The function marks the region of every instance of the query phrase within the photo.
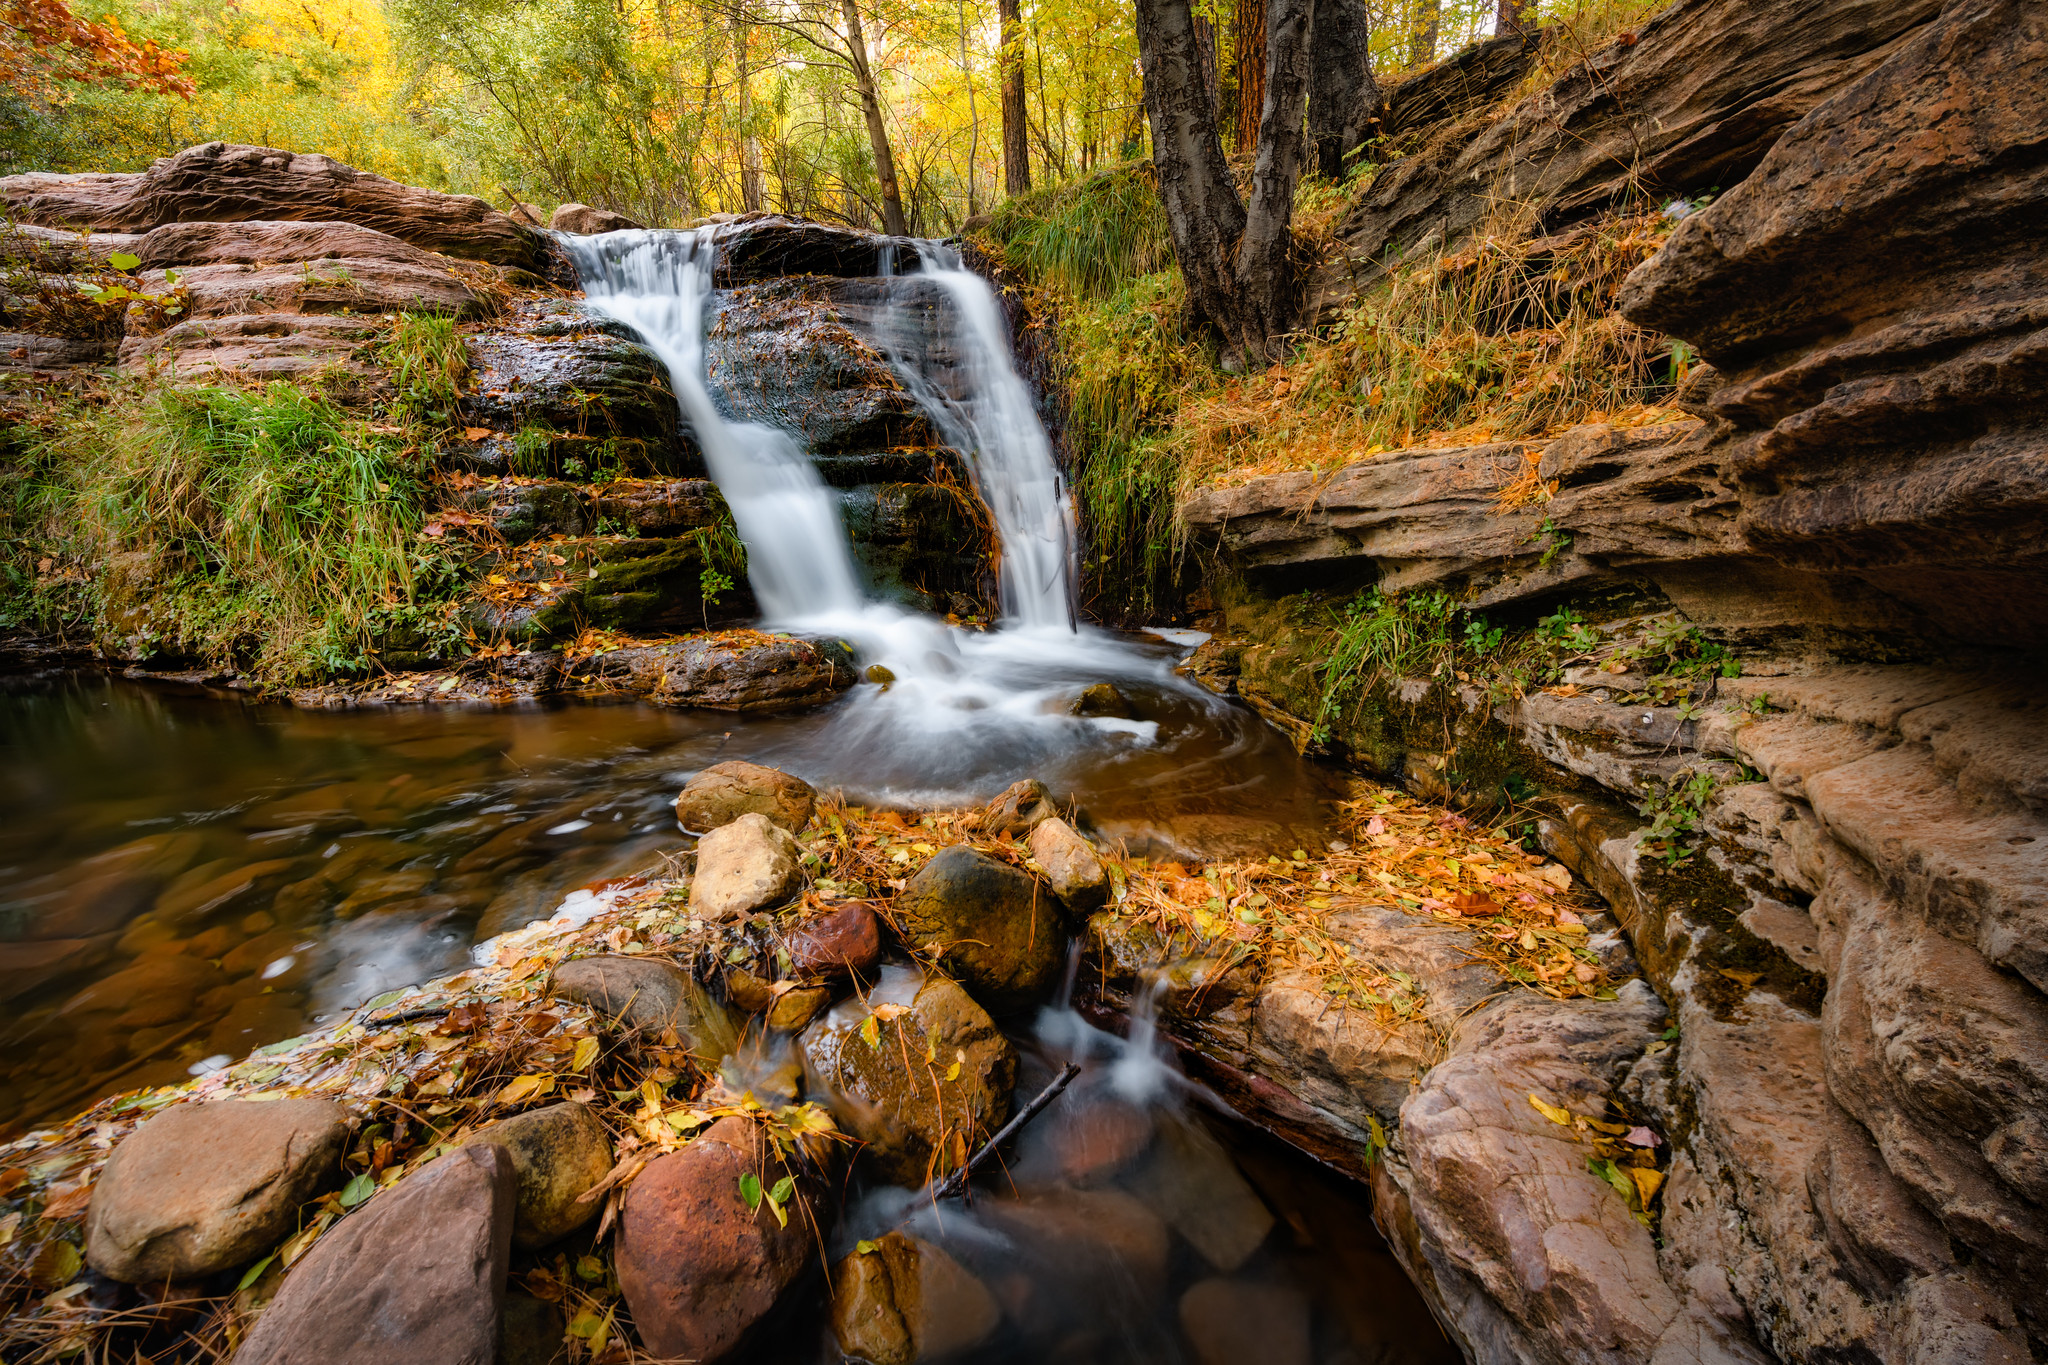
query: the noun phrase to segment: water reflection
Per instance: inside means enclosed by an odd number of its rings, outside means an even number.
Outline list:
[[[313,712],[145,687],[89,673],[9,679],[0,697],[0,1003],[0,1122],[29,1120],[111,1085],[156,1084],[300,1031],[309,1019],[458,966],[472,941],[550,913],[571,890],[644,869],[685,847],[668,805],[688,775],[724,758],[771,762],[859,801],[905,801],[899,754],[859,744],[857,718],[878,688],[804,715],[756,719],[628,704],[484,711]],[[1195,842],[1281,845],[1315,837],[1321,789],[1283,742],[1246,711],[1186,705],[1180,691],[1136,678],[1121,684],[1155,730],[1147,742],[1085,746],[1051,754],[1003,745],[999,733],[957,744],[945,781],[918,784],[924,799],[981,800],[1021,776],[1040,775],[1104,829],[1160,851]],[[1092,680],[1041,679],[1048,697]]]

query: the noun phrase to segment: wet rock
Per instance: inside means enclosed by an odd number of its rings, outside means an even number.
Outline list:
[[[689,779],[675,801],[677,821],[688,831],[713,831],[748,813],[758,813],[791,833],[801,832],[811,820],[816,796],[809,784],[777,769],[742,761],[730,761],[711,766]]]
[[[726,606],[714,612],[703,599],[702,574],[707,563],[701,546],[690,540],[644,540],[595,536],[522,546],[483,562],[481,569],[521,586],[506,594],[479,593],[465,604],[467,616],[480,631],[521,642],[573,637],[588,626],[621,631],[702,628],[707,619],[716,623],[732,617],[736,597],[727,593]],[[609,651],[583,667],[604,670],[599,676],[629,681],[648,665],[679,654],[686,646],[678,643],[665,654],[623,649]],[[688,684],[679,682],[671,691],[686,695]],[[717,642],[692,642],[703,648]],[[749,651],[734,650],[743,660]]]
[[[0,178],[0,198],[17,222],[123,231],[146,231],[169,223],[315,220],[345,222],[386,233],[428,250],[546,273],[551,267],[550,249],[543,235],[524,227],[477,198],[414,188],[356,170],[328,157],[214,141],[156,160],[145,172],[126,174],[25,174]]]
[[[1031,831],[1028,842],[1031,858],[1044,872],[1055,893],[1075,916],[1084,916],[1101,907],[1107,900],[1110,888],[1107,871],[1093,847],[1064,820],[1055,816],[1039,822]]]
[[[341,1157],[349,1129],[349,1112],[329,1101],[292,1099],[257,1103],[233,1101],[173,1106],[150,1118],[116,1147],[94,1189],[86,1226],[86,1258],[101,1274],[130,1283],[201,1278],[246,1264],[269,1251],[297,1228],[300,1205],[339,1181]]]
[[[1084,717],[1101,717],[1131,719],[1135,715],[1131,702],[1114,684],[1104,682],[1092,685],[1084,689],[1073,705],[1072,714]]]
[[[725,972],[726,998],[736,1008],[750,1014],[765,1014],[776,999],[771,982],[744,968],[732,967]]]
[[[69,1015],[116,1011],[140,1024],[144,1016],[158,1014],[173,1016],[188,1008],[196,998],[222,983],[222,972],[208,962],[180,954],[155,953],[103,978],[72,996],[60,1009],[60,1014]]]
[[[565,1325],[562,1312],[555,1304],[524,1294],[507,1293],[501,1316],[500,1343],[495,1365],[552,1365],[563,1352]]]
[[[822,1010],[831,1003],[832,991],[824,986],[794,987],[778,995],[766,1011],[766,1021],[771,1029],[787,1032],[794,1032],[802,1029]]]
[[[1081,1187],[1100,1184],[1132,1165],[1146,1150],[1154,1139],[1155,1123],[1148,1110],[1112,1096],[1096,1096],[1070,1106],[1062,1105],[1036,1122],[1051,1125],[1044,1137],[1059,1181]]]
[[[984,515],[961,484],[925,482],[857,482],[840,496],[840,512],[855,559],[869,585],[880,594],[927,611],[946,613],[950,596],[982,597],[992,550]]]
[[[568,300],[524,302],[487,332],[466,339],[474,377],[464,400],[465,412],[478,421],[507,431],[526,429],[543,437],[575,438],[548,445],[550,460],[574,447],[593,470],[605,459],[598,447],[612,440],[611,460],[630,467],[619,471],[701,476],[701,455],[683,432],[665,367],[630,329]],[[517,467],[506,472],[531,475],[559,471]]]
[[[597,519],[647,537],[676,537],[698,529],[714,527],[731,516],[728,508],[714,481],[699,478],[655,479],[616,478],[596,489],[591,499]]]
[[[445,269],[448,260],[387,233],[348,222],[258,221],[225,222],[189,221],[165,224],[143,235],[132,249],[143,270],[208,265],[261,265],[341,259],[380,260],[429,269]]]
[[[1156,1210],[1214,1269],[1225,1274],[1236,1271],[1263,1245],[1274,1225],[1274,1216],[1247,1182],[1218,1142],[1208,1133],[1187,1119],[1163,1119],[1151,1161],[1127,1182],[1149,1208]]]
[[[597,1217],[603,1205],[601,1200],[578,1203],[578,1199],[607,1175],[615,1162],[610,1137],[593,1110],[580,1103],[567,1102],[512,1116],[478,1131],[475,1140],[502,1147],[512,1161],[517,1187],[513,1233],[514,1244],[525,1249],[545,1247]]]
[[[592,658],[585,666],[590,678],[645,696],[651,703],[753,713],[792,709],[821,703],[855,684],[852,652],[835,639],[807,639],[743,631],[653,644],[627,646]]]
[[[880,984],[866,998],[850,997],[816,1020],[799,1036],[808,1091],[830,1099],[842,1125],[865,1143],[864,1156],[890,1180],[912,1186],[960,1164],[1007,1117],[1018,1064],[1013,1046],[959,984],[937,976],[922,980],[903,968],[884,968]]]
[[[834,981],[848,977],[871,978],[881,955],[880,931],[876,915],[867,902],[847,901],[838,903],[818,917],[801,922],[787,931],[785,945],[790,955],[793,972]]]
[[[741,1177],[754,1175],[766,1191],[790,1172],[751,1123],[739,1118],[720,1119],[678,1152],[657,1158],[637,1176],[626,1196],[616,1235],[615,1263],[621,1287],[643,1341],[656,1356],[714,1362],[732,1354],[802,1275],[817,1241],[814,1216],[800,1183],[782,1226],[765,1198],[751,1211],[741,1196]]]
[[[1046,998],[1064,965],[1065,935],[1059,908],[1047,886],[1027,873],[963,845],[952,845],[942,850],[907,883],[891,905],[900,932],[913,946],[936,949],[944,965],[994,1011],[1011,1012],[1028,1009]]]
[[[1307,1297],[1292,1286],[1260,1284],[1214,1277],[1192,1285],[1180,1298],[1179,1314],[1182,1330],[1202,1365],[1236,1365],[1255,1359],[1265,1365],[1308,1365],[1312,1361],[1310,1307]]]
[[[482,480],[461,484],[453,488],[444,505],[488,519],[491,528],[509,544],[516,545],[553,535],[579,537],[590,533],[597,525],[589,498],[580,486],[555,480],[506,478]]]
[[[939,1246],[893,1231],[876,1240],[872,1250],[856,1252],[842,1260],[832,1273],[831,1325],[842,1352],[873,1365],[903,1365],[943,1359],[982,1344],[1001,1321],[1001,1310],[986,1287]]]
[[[1057,807],[1048,788],[1038,779],[1025,779],[1011,785],[985,808],[982,817],[982,828],[992,835],[1007,834],[1014,838],[1024,838],[1039,823],[1058,814]]]
[[[1170,1238],[1166,1224],[1140,1200],[1118,1189],[1081,1191],[1049,1191],[1018,1200],[991,1201],[982,1207],[985,1220],[1017,1241],[1026,1255],[1046,1268],[1049,1279],[1079,1301],[1101,1305],[1106,1310],[1139,1311],[1139,1305],[1153,1305],[1165,1291]]]
[[[797,845],[790,833],[761,813],[748,812],[702,836],[698,844],[696,869],[690,885],[689,904],[691,912],[714,922],[742,917],[783,903],[800,889],[802,876]]]
[[[657,1036],[669,1030],[699,1059],[712,1064],[732,1051],[738,1031],[728,1012],[693,978],[667,961],[643,957],[601,956],[571,960],[555,968],[550,989],[552,996],[588,1005],[613,1017],[624,1026]]]
[[[645,226],[620,213],[575,202],[559,205],[548,218],[548,225],[552,230],[582,235],[589,235],[628,230],[640,230]]]
[[[883,247],[893,248],[899,271],[910,271],[918,258],[915,244],[852,229],[776,216],[765,216],[729,226],[718,233],[717,284],[721,287],[798,275],[841,277],[864,281],[878,274]]]
[[[428,1360],[457,1365],[492,1365],[497,1356],[514,1217],[516,1181],[511,1160],[500,1148],[478,1142],[440,1158],[370,1200],[363,1208],[328,1231],[286,1276],[282,1287],[233,1357],[237,1365],[316,1365],[336,1359],[337,1332],[346,1332],[346,1359],[365,1365],[413,1365]]]

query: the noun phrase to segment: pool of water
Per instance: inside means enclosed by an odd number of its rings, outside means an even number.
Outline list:
[[[1118,679],[1138,721],[1123,729],[968,720],[924,742],[946,760],[908,771],[895,697],[871,685],[811,713],[761,718],[633,704],[319,712],[132,683],[89,672],[9,677],[0,693],[0,1123],[19,1126],[111,1087],[159,1083],[301,1031],[309,1021],[457,966],[473,941],[549,913],[573,888],[646,869],[688,846],[669,805],[689,775],[725,758],[770,762],[859,801],[982,800],[1021,776],[1040,776],[1104,831],[1150,849],[1281,844],[1316,838],[1324,781],[1251,713],[1199,697],[1164,673],[1173,650],[1160,645],[1145,673]],[[1029,660],[1014,665],[1015,684],[1056,700],[1063,683],[1032,678]]]

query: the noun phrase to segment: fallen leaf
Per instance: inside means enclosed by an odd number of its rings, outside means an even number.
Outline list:
[[[1626,1170],[1639,1191],[1641,1204],[1646,1208],[1655,1197],[1665,1179],[1664,1174],[1653,1169],[1638,1167],[1630,1167]]]
[[[1637,1126],[1630,1129],[1624,1137],[1625,1142],[1640,1147],[1653,1148],[1659,1145],[1661,1140],[1645,1126]]]
[[[53,1186],[48,1193],[41,1217],[44,1221],[57,1221],[75,1217],[84,1213],[91,1200],[92,1187],[82,1182],[76,1185],[63,1185]]]
[[[1570,1126],[1572,1122],[1572,1115],[1569,1111],[1546,1102],[1532,1092],[1529,1096],[1530,1104],[1553,1123],[1563,1126]]]
[[[1740,971],[1722,968],[1717,970],[1721,975],[1746,987],[1752,986],[1763,976],[1762,972]]]
[[[487,427],[464,427],[463,434],[466,439],[472,441],[480,441],[490,437],[493,433],[492,429]]]

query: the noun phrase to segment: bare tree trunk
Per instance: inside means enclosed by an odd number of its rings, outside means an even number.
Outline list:
[[[1021,0],[999,0],[1001,55],[1001,104],[1005,193],[1013,197],[1028,192],[1031,187],[1028,146],[1028,121],[1026,75],[1024,57],[1025,32],[1021,17]]]
[[[1267,59],[1267,15],[1264,0],[1238,0],[1236,8],[1234,61],[1237,85],[1237,117],[1235,131],[1235,150],[1242,155],[1255,151],[1264,106]]]
[[[1527,27],[1526,12],[1534,0],[1498,0],[1496,13],[1495,36],[1523,33]]]
[[[1136,0],[1136,23],[1159,190],[1194,314],[1221,335],[1226,368],[1246,367],[1276,357],[1281,339],[1292,326],[1295,307],[1290,222],[1304,139],[1304,117],[1310,71],[1309,44],[1314,0],[1268,0],[1260,27],[1267,37],[1260,85],[1265,89],[1249,211],[1237,194],[1218,134],[1215,104],[1203,73],[1200,46],[1188,0]]]
[[[1419,0],[1411,19],[1408,67],[1412,69],[1426,64],[1434,59],[1441,27],[1441,0]]]
[[[1216,27],[1210,19],[1195,14],[1194,23],[1202,73],[1212,107],[1219,112],[1223,109]]]
[[[978,113],[975,98],[972,67],[969,55],[967,19],[965,13],[965,0],[956,0],[959,28],[959,41],[963,78],[966,84],[970,121],[970,142],[967,160],[968,217],[979,215],[976,179],[976,157],[979,136]]]
[[[884,229],[889,235],[908,236],[908,228],[877,85],[870,63],[856,0],[841,0],[842,15],[847,31],[847,44],[876,166],[877,177],[883,203]]]
[[[1385,102],[1372,72],[1370,48],[1370,18],[1364,0],[1316,0],[1313,35],[1313,65],[1308,111],[1308,125],[1318,168],[1323,177],[1334,180],[1342,178],[1346,160],[1371,136],[1372,122]]]
[[[765,206],[760,141],[751,128],[750,68],[748,58],[748,25],[737,11],[730,16],[730,33],[736,63],[737,124],[740,134],[740,171],[742,206],[745,212],[761,212]]]

